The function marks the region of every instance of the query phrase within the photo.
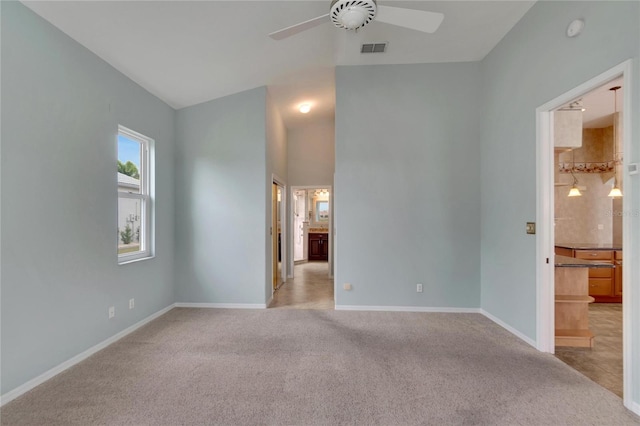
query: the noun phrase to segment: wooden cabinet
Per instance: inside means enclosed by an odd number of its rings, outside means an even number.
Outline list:
[[[308,260],[328,260],[328,248],[329,246],[328,233],[308,233]]]
[[[622,297],[622,273],[623,269],[622,262],[622,251],[616,251],[614,257],[614,263],[615,267],[614,271],[614,296],[618,297]]]
[[[593,333],[589,330],[588,304],[593,302],[594,298],[588,295],[588,267],[560,267],[556,266],[555,271],[555,346],[593,347]]]
[[[622,251],[602,249],[595,250],[583,249],[573,249],[566,247],[560,247],[556,246],[555,251],[556,255],[567,256],[587,260],[594,260],[613,264],[615,268],[589,268],[588,277],[589,295],[594,297],[596,302],[620,303],[622,300]]]
[[[594,297],[596,302],[612,302],[611,298],[615,297],[614,291],[614,279],[615,273],[613,269],[589,268],[589,295]],[[614,264],[614,250],[575,250],[574,257],[587,260],[594,260]]]

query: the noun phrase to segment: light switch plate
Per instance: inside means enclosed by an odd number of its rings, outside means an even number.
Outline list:
[[[535,234],[536,232],[536,226],[535,222],[527,222],[526,225],[526,233],[529,234]]]

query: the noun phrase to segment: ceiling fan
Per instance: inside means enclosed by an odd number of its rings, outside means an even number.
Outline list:
[[[332,0],[329,13],[271,33],[270,37],[276,40],[280,40],[299,33],[324,23],[328,16],[335,27],[351,30],[357,30],[374,20],[423,32],[432,33],[437,30],[444,18],[443,13],[416,10],[403,8],[378,5],[376,0]]]

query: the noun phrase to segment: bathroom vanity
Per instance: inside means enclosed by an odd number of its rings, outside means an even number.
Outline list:
[[[312,261],[315,260],[328,260],[329,244],[329,240],[328,229],[324,228],[310,228],[308,236],[308,260]]]

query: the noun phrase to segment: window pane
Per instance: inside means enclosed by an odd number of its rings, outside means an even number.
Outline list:
[[[118,200],[118,254],[133,253],[145,250],[142,243],[143,239],[142,216],[142,206],[143,200],[135,198],[124,198],[120,197]]]
[[[142,145],[136,141],[119,134],[118,137],[118,192],[141,193],[140,181],[142,151]]]

